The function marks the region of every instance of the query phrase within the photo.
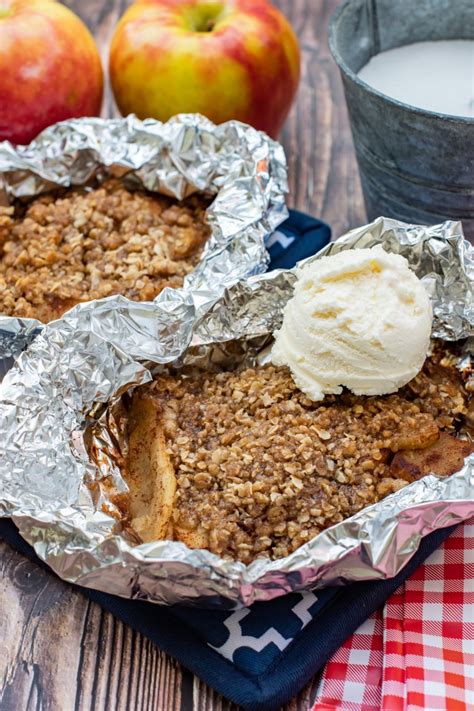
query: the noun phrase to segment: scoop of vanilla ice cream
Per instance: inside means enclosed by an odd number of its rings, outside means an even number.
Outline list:
[[[417,276],[410,270],[407,260],[401,256],[385,252],[381,245],[368,249],[347,250],[316,260],[300,268],[293,295],[284,309],[281,329],[276,332],[271,357],[273,364],[289,366],[296,384],[312,401],[322,400],[325,394],[340,393],[344,385],[356,394],[379,395],[394,392],[414,377],[421,369],[429,347],[432,319],[432,310],[429,296]]]

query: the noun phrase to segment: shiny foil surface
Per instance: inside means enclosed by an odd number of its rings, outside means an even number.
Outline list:
[[[180,542],[160,541],[139,545],[120,529],[107,494],[111,484],[120,490],[126,486],[114,461],[121,444],[114,418],[120,394],[152,378],[152,372],[167,363],[190,364],[207,369],[264,359],[272,331],[280,325],[282,309],[291,294],[297,268],[252,276],[225,287],[222,294],[212,296],[206,286],[196,283],[193,288],[165,292],[153,303],[134,303],[118,296],[77,306],[61,319],[44,327],[6,375],[1,386],[0,457],[0,511],[13,517],[23,536],[63,579],[126,597],[161,603],[181,603],[228,608],[277,597],[289,592],[360,580],[374,580],[393,576],[410,560],[423,535],[474,516],[474,459],[472,455],[461,470],[448,478],[426,476],[320,534],[286,558],[273,561],[259,559],[249,565],[222,559],[205,550],[190,550]],[[474,249],[464,240],[460,224],[449,222],[431,227],[412,226],[383,218],[349,233],[310,259],[340,250],[382,244],[387,250],[404,254],[431,294],[435,316],[432,336],[453,340],[474,336],[473,297]],[[468,375],[472,362],[467,348],[460,364]],[[85,446],[87,441],[96,455],[91,459]]]

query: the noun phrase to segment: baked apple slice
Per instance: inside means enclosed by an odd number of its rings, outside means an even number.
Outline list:
[[[431,473],[440,476],[448,476],[458,471],[462,468],[464,460],[474,449],[474,443],[466,440],[460,440],[442,431],[439,437],[435,443],[423,449],[407,450],[397,452],[390,465],[390,472],[393,477],[407,480],[411,482]]]
[[[176,488],[176,477],[167,451],[162,407],[156,399],[151,397],[134,397],[129,416],[129,448],[127,460],[127,481],[129,488],[129,514],[134,530],[144,542],[154,541],[171,537],[170,527]]]

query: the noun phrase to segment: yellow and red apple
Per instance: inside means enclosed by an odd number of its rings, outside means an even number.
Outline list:
[[[48,125],[68,118],[100,114],[103,88],[103,76],[99,53],[92,37],[87,28],[77,16],[58,2],[51,0],[0,0],[0,140],[7,139],[15,143],[27,143]]]
[[[110,79],[117,104],[122,114],[134,113],[140,118],[153,117],[163,121],[175,114],[183,112],[199,112],[217,123],[238,118],[275,137],[285,120],[298,86],[300,62],[298,42],[289,23],[279,10],[266,0],[138,0],[125,13],[117,26],[112,40],[109,63]]]

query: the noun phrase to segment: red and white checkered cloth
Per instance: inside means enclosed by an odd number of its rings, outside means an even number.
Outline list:
[[[474,711],[474,517],[460,526],[388,600],[383,609],[376,612],[358,629],[332,657],[325,667],[312,711],[431,711]]]

